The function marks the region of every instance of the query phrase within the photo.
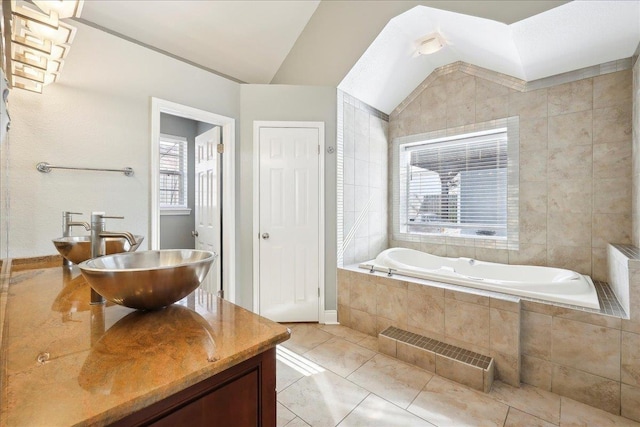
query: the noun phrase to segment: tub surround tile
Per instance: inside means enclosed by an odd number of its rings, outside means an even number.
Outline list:
[[[495,378],[496,378],[514,387],[519,387],[521,379],[521,356],[517,355],[507,354],[491,349],[488,354],[494,359],[495,367]]]
[[[429,330],[438,334],[444,334],[444,320],[445,316],[444,307],[444,296],[434,296],[429,292],[414,290],[411,287],[408,292],[407,316],[408,320],[407,325]],[[436,289],[425,286],[416,285],[426,289]],[[444,295],[443,289],[437,289],[442,292],[433,292]]]
[[[352,328],[358,331],[374,337],[377,335],[377,325],[376,316],[362,311],[351,308],[349,312],[350,312],[350,323]]]
[[[521,335],[522,353],[528,355],[548,360],[551,356],[552,328],[552,316],[523,310],[521,314],[522,318],[521,329]]]
[[[485,296],[480,295],[473,293],[473,289],[468,292],[462,292],[446,289],[445,292],[445,298],[462,302],[472,303],[486,307],[489,307],[490,303],[490,298]]]
[[[547,181],[548,159],[549,154],[547,149],[537,149],[529,151],[520,156],[519,173],[521,183],[522,182],[532,182]]]
[[[552,184],[559,180],[591,178],[593,173],[592,169],[593,161],[593,149],[591,145],[569,145],[571,146],[560,148],[551,147],[548,151],[548,164],[547,175],[550,183]]]
[[[338,320],[340,324],[341,325],[347,327],[351,327],[350,314],[350,310],[349,306],[341,305],[343,304],[338,304]]]
[[[561,397],[561,418],[560,422],[561,426],[575,427],[584,426],[613,427],[637,427],[638,423],[620,416],[612,414],[585,404],[567,397]]]
[[[612,178],[614,179],[602,179],[594,182],[594,213],[619,214],[624,214],[631,211],[631,188],[625,184],[629,179]]]
[[[628,332],[622,332],[622,337],[621,372],[621,379],[623,383],[635,386],[640,386],[640,355],[638,350],[640,349],[640,335]]]
[[[513,301],[506,300],[497,298],[490,298],[490,307],[493,309],[503,310],[519,314],[521,309],[520,300],[519,298],[515,297]]]
[[[590,373],[618,381],[620,380],[620,331],[612,329],[555,317],[553,321],[552,334],[553,338],[551,360],[555,363],[565,366],[572,367]]]
[[[640,422],[640,405],[637,403],[640,402],[640,388],[622,383],[621,386],[621,415],[632,420]]]
[[[508,93],[503,95],[491,97],[476,97],[476,106],[475,110],[476,114],[475,119],[475,123],[499,119],[508,117],[508,112],[509,96]]]
[[[440,376],[483,392],[485,390],[483,370],[478,367],[463,363],[440,354],[436,354],[436,374]]]
[[[432,378],[409,407],[409,411],[436,425],[474,426],[478,426],[478,420],[483,420],[483,426],[503,426],[508,412],[508,406],[498,402],[480,392],[473,391],[465,387],[436,376]]]
[[[548,186],[548,209],[551,217],[559,212],[574,213],[591,214],[592,210],[591,197],[593,192],[591,179],[578,179],[576,180],[563,180],[559,182],[555,182]]]
[[[529,384],[547,391],[551,391],[553,371],[553,364],[547,360],[541,359],[533,356],[521,355],[522,364],[521,377],[522,382]]]
[[[546,117],[540,118],[535,118],[523,119],[521,116],[519,123],[519,130],[520,136],[519,141],[520,145],[519,148],[521,152],[537,150],[546,150],[548,145],[548,120]]]
[[[492,308],[490,310],[490,348],[499,352],[516,356],[520,356],[520,313],[516,313]]]
[[[485,348],[489,348],[490,341],[489,336],[489,330],[490,320],[489,309],[490,308],[446,298],[445,301],[445,335],[455,337],[459,339]]]
[[[549,246],[547,254],[547,265],[576,271],[585,274],[589,274],[591,270],[591,251],[590,247],[558,246]]]
[[[399,282],[405,286],[397,287],[390,285],[378,283],[375,288],[377,293],[376,295],[377,307],[376,312],[377,316],[389,319],[399,325],[406,325],[407,321],[407,287],[405,282]]]
[[[497,400],[512,407],[528,413],[541,419],[556,425],[560,424],[560,408],[561,400],[559,395],[531,386],[525,384],[518,388],[513,387],[497,380],[494,384],[490,395]]]
[[[525,264],[542,266],[546,265],[547,253],[547,248],[546,244],[532,244],[521,242],[519,250],[509,250],[509,264]]]
[[[578,401],[614,414],[618,414],[620,410],[621,399],[620,398],[620,383],[615,381],[574,369],[566,367],[555,365],[553,369],[552,386],[552,392],[574,399]]]
[[[596,109],[593,112],[593,140],[594,144],[615,141],[629,140],[632,135],[632,107],[630,103],[627,103],[614,106]]]
[[[432,377],[433,375],[421,369],[409,365],[403,362],[378,354],[353,373],[348,376],[348,380],[365,388],[375,393],[379,396],[401,407],[406,409],[413,400]]]
[[[630,243],[631,239],[630,231],[631,227],[631,215],[627,213],[619,214],[606,214],[594,213],[592,226],[593,234],[593,238],[592,246],[595,248],[606,248],[611,241],[623,243]]]
[[[547,118],[548,114],[547,102],[548,98],[548,90],[546,89],[539,90],[528,92],[518,92],[520,91],[511,92],[509,96],[509,116],[519,115],[520,119],[527,118]]]
[[[371,282],[367,276],[360,275],[362,276],[351,282],[349,294],[351,308],[368,313],[372,315],[376,315],[376,296],[375,289]]]
[[[575,213],[563,212],[553,212],[549,214],[548,223],[548,240],[550,245],[559,245],[583,247],[588,247],[591,243],[591,235],[585,232],[585,230],[590,230],[592,225],[592,219],[586,215],[576,215]]]
[[[615,142],[606,142],[593,145],[593,173],[594,179],[624,178],[628,179],[632,177],[632,146],[628,139]]]
[[[547,245],[547,216],[545,213],[531,212],[525,216],[521,211],[520,216],[520,239],[524,242],[530,244]]]

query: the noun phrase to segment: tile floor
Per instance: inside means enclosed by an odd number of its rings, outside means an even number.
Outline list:
[[[278,427],[315,426],[321,427],[344,426],[437,426],[441,427],[486,426],[514,427],[519,426],[640,426],[640,424],[540,389],[524,384],[518,389],[497,381],[489,394],[479,392],[377,352],[377,339],[339,325],[288,324],[292,331],[292,337],[277,348]]]

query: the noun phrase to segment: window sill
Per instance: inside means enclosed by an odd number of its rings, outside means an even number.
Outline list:
[[[160,215],[163,216],[167,216],[190,215],[192,210],[191,208],[161,208],[160,211]]]

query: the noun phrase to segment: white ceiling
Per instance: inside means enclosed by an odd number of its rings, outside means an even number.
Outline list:
[[[634,0],[610,1],[574,1],[509,25],[500,22],[423,6],[418,6],[392,19],[373,42],[338,86],[342,90],[388,114],[401,102],[436,68],[457,61],[462,61],[529,81],[632,56],[640,41],[640,1]],[[416,55],[417,41],[436,30],[444,37],[447,45],[441,50],[431,55]]]
[[[253,83],[269,83],[277,71],[318,6],[321,0],[289,1],[210,1],[194,0],[137,1],[89,0],[84,3],[82,19],[116,33],[241,81]]]

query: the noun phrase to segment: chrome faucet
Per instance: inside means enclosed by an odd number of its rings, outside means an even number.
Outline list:
[[[103,213],[105,212],[93,212],[91,216],[91,257],[94,258],[104,256],[106,253],[106,245],[105,238],[110,237],[118,237],[125,238],[132,247],[137,243],[133,234],[125,231],[121,232],[111,232],[105,230],[105,219],[109,218],[114,219],[125,219],[121,216],[108,216]],[[91,292],[91,304],[99,304],[104,302],[104,298],[92,289]]]
[[[82,215],[82,213],[63,211],[62,214],[62,237],[69,237],[71,227],[76,226],[83,226],[86,231],[90,231],[91,227],[89,223],[85,222],[77,221],[73,221],[72,215]],[[63,257],[63,266],[71,266],[72,262]]]

